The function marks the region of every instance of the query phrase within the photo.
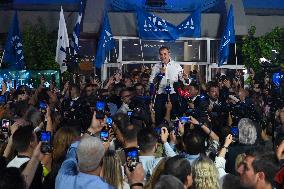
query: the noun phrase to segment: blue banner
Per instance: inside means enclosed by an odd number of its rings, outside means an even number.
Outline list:
[[[162,1],[148,0],[109,0],[110,2],[110,7],[112,11],[134,11],[136,6],[137,7],[138,7],[148,11],[155,11],[176,12],[192,12],[200,8],[201,8],[202,13],[203,11],[210,12],[210,9],[214,9],[214,12],[221,12],[218,10],[220,6],[218,5],[223,4],[225,7],[224,0],[170,0],[160,0]],[[218,9],[216,9],[216,6],[218,6]]]
[[[222,66],[223,64],[227,63],[229,55],[229,47],[231,43],[235,43],[235,38],[234,21],[234,16],[233,7],[231,4],[230,9],[227,18],[227,19],[226,23],[225,28],[222,39],[221,40],[219,51],[219,55],[218,66]]]
[[[73,32],[71,39],[70,48],[72,54],[74,55],[79,54],[79,41],[80,37],[81,23],[83,15],[84,7],[83,1],[81,0],[80,4],[80,8],[77,19]]]
[[[9,65],[7,66],[11,69],[24,69],[24,58],[22,41],[19,28],[19,24],[18,19],[17,12],[15,12],[12,25],[11,26],[9,30],[8,37],[5,45],[3,61]]]
[[[179,25],[178,24],[177,28],[179,34],[179,37],[200,37],[201,35],[201,13],[200,9],[197,9],[195,12],[186,19]]]
[[[14,0],[14,4],[61,4],[59,5],[66,4],[76,4],[80,3],[80,0]]]
[[[154,39],[155,40],[159,40],[172,41],[176,40],[179,36],[176,28],[177,27],[163,19],[160,18],[152,14],[146,12],[141,9],[137,8],[137,13],[138,31],[140,39],[150,40]]]
[[[106,56],[106,55],[109,51],[115,47],[115,45],[109,21],[107,13],[105,13],[104,17],[103,26],[99,40],[96,54],[95,61],[96,68],[101,68],[101,65],[105,62]]]

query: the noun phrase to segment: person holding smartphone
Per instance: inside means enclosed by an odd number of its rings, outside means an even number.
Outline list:
[[[18,153],[18,155],[12,160],[8,163],[7,167],[14,167],[19,168],[21,172],[24,170],[31,159],[33,155],[34,150],[35,150],[39,143],[36,135],[34,132],[34,128],[31,126],[22,126],[24,127],[20,127],[13,133],[12,138],[12,142],[15,149]],[[43,168],[42,166],[37,166],[37,167],[34,178],[32,180],[30,187],[31,189],[35,189],[42,188],[42,184]]]

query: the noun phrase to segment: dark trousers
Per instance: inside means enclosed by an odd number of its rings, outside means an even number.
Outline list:
[[[166,109],[165,105],[168,99],[168,95],[166,94],[159,94],[156,96],[155,105],[155,109],[156,125],[158,125],[162,123],[163,122],[166,111]],[[172,105],[171,117],[174,118],[178,116],[180,116],[180,109],[179,98],[177,94],[170,94],[170,98]]]

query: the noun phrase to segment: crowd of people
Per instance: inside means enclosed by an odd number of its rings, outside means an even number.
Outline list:
[[[46,79],[41,77],[41,84],[35,89],[29,89],[26,85],[6,92],[6,83],[2,81],[2,94],[6,99],[0,108],[1,128],[1,136],[0,189],[49,188],[64,189],[95,188],[142,189],[175,189],[190,188],[197,189],[284,188],[284,169],[282,165],[284,161],[284,103],[283,96],[270,86],[269,80],[251,73],[249,86],[244,88],[243,76],[239,73],[223,75],[217,75],[215,79],[204,84],[196,71],[185,74],[182,67],[170,59],[170,49],[162,46],[159,50],[161,62],[154,65],[152,69],[143,67],[132,70],[127,73],[116,72],[104,82],[94,79],[64,81],[62,89],[58,90],[54,81],[47,89],[44,85]]]

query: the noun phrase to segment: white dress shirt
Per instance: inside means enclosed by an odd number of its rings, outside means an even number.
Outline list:
[[[156,93],[160,94],[165,93],[165,89],[167,86],[167,85],[168,80],[171,87],[171,94],[175,93],[173,86],[173,83],[177,82],[179,79],[182,80],[183,80],[183,68],[177,63],[173,61],[171,61],[167,64],[164,64],[165,69],[165,75],[162,79],[160,83],[158,92]],[[151,76],[150,77],[149,82],[152,83],[153,83],[154,78],[160,73],[160,69],[162,68],[162,62],[155,64],[152,68]]]

